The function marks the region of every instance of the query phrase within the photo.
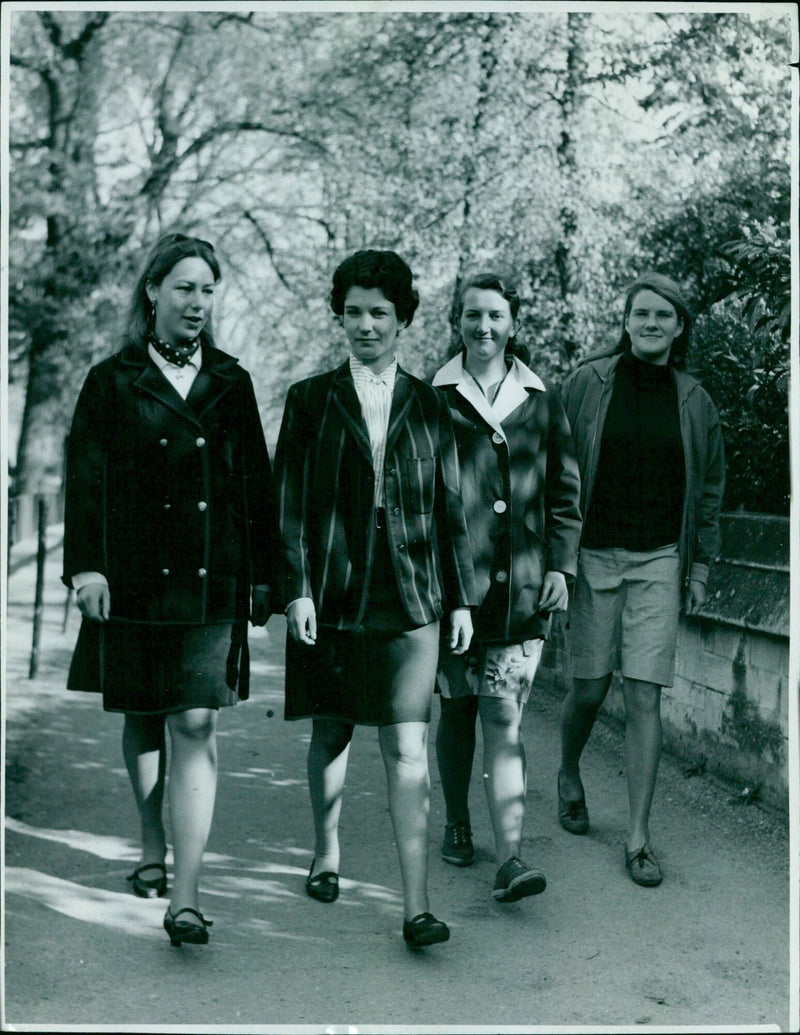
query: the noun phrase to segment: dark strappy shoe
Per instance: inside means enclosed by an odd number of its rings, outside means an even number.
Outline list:
[[[325,903],[332,903],[337,900],[339,893],[339,881],[338,874],[332,871],[325,871],[311,877],[315,861],[313,859],[310,872],[305,884],[307,894],[315,900]]]
[[[167,890],[167,878],[165,865],[161,863],[142,864],[131,874],[126,877],[127,881],[131,882],[134,894],[143,898],[163,897]],[[150,879],[146,879],[141,876],[142,871],[152,870],[161,870],[161,877]]]
[[[164,917],[163,925],[170,938],[171,945],[178,947],[183,943],[198,944],[207,944],[209,940],[208,928],[212,926],[213,922],[206,919],[200,912],[189,907],[180,910],[174,915],[168,907]],[[193,920],[178,920],[184,914],[190,914],[197,919],[198,923]]]

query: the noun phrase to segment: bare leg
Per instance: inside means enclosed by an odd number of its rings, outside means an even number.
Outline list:
[[[126,714],[123,728],[122,741],[123,754],[140,817],[141,837],[141,865],[164,862],[166,851],[166,841],[162,813],[165,783],[166,751],[164,717]],[[159,875],[156,870],[141,874],[146,879],[155,879]]]
[[[427,889],[427,830],[430,801],[430,785],[427,758],[427,742],[428,724],[424,722],[405,722],[379,727],[379,739],[387,777],[389,805],[399,856],[404,896],[405,919],[410,920],[429,909]]]
[[[519,856],[520,852],[526,790],[526,758],[521,733],[522,704],[515,700],[483,696],[478,698],[484,745],[484,782],[494,837],[498,866],[502,866],[511,856]]]
[[[200,868],[212,821],[216,789],[217,767],[216,738],[217,710],[196,708],[168,715],[167,722],[170,731],[172,750],[169,785],[169,801],[175,865],[171,904],[173,914],[186,906],[198,910],[198,889]]]
[[[649,818],[662,746],[662,731],[660,711],[661,687],[653,683],[626,678],[622,680],[626,714],[625,746],[630,813],[630,819],[626,844],[629,851],[636,851],[649,841]]]
[[[559,779],[560,792],[566,801],[579,801],[584,795],[580,774],[580,757],[591,733],[600,707],[605,699],[610,686],[612,673],[596,679],[575,679],[563,702],[561,717],[562,758]]]
[[[315,719],[313,723],[312,736],[307,759],[307,769],[315,835],[315,857],[312,875],[326,871],[339,872],[340,856],[338,829],[350,744],[354,729],[353,725],[330,719]]]
[[[478,698],[474,696],[453,698],[441,697],[441,714],[436,737],[436,754],[446,809],[446,820],[449,823],[470,821],[468,798],[476,739],[475,722],[478,710]]]

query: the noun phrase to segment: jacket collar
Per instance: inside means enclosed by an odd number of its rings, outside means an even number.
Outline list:
[[[525,402],[532,391],[546,391],[545,386],[539,377],[515,356],[510,357],[511,366],[491,406],[474,379],[466,370],[463,364],[463,353],[460,352],[434,375],[433,385],[439,387],[454,386],[457,392],[468,401],[484,420],[495,430],[506,437],[501,424],[521,405]]]
[[[599,357],[598,359],[586,361],[585,365],[594,372],[604,385],[613,386],[617,367],[621,358],[621,352],[612,355]],[[673,378],[677,391],[679,403],[682,405],[685,401],[699,385],[698,381],[684,370],[678,370],[672,367]]]
[[[228,392],[236,380],[232,372],[238,363],[237,359],[215,348],[203,347],[201,368],[185,401],[181,397],[150,358],[146,350],[134,345],[127,345],[117,355],[123,366],[130,368],[132,373],[138,373],[133,383],[137,389],[153,397],[175,413],[199,427],[201,417]]]

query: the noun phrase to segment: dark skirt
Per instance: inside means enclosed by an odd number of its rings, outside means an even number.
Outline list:
[[[238,698],[247,698],[249,690],[249,663],[246,622],[241,621],[210,625],[153,625],[112,621],[102,624],[83,619],[68,678],[68,689],[103,693],[103,710],[136,714],[163,714],[195,708],[217,708],[234,705]]]
[[[341,630],[319,624],[316,645],[310,646],[296,642],[287,633],[285,719],[290,720],[308,718],[330,718],[353,724],[378,726],[411,721],[429,722],[439,652],[439,622],[412,628],[400,599],[385,530],[379,530],[364,623],[356,630]]]

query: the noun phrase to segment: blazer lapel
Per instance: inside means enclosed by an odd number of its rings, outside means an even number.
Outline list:
[[[201,368],[188,394],[186,403],[198,418],[202,418],[235,384],[236,380],[232,373],[239,360],[217,349],[208,349],[203,351],[203,360]]]
[[[367,429],[361,411],[361,407],[349,369],[349,365],[347,361],[334,372],[332,388],[333,399],[343,419],[344,423],[371,466],[372,462],[372,453]]]
[[[150,361],[148,357],[140,374],[134,382],[134,387],[155,399],[179,416],[191,422],[199,427],[199,422],[193,411],[155,365]]]
[[[390,455],[400,431],[406,420],[413,401],[414,395],[410,378],[398,365],[388,426],[386,446],[386,456]]]

